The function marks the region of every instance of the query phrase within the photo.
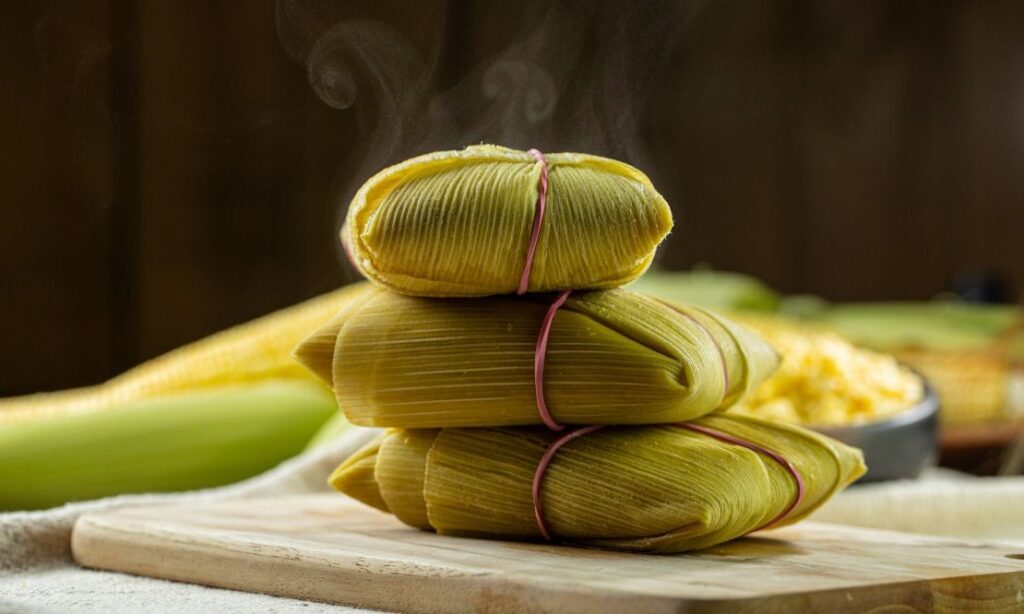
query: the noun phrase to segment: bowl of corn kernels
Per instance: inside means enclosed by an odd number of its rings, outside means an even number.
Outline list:
[[[915,478],[937,459],[939,398],[923,377],[891,356],[855,346],[835,333],[800,322],[774,316],[743,314],[734,318],[761,335],[780,352],[782,359],[777,372],[729,411],[797,424],[808,427],[863,450],[868,470],[862,481],[876,481]]]

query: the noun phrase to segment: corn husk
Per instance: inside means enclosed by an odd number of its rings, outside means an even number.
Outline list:
[[[308,381],[270,380],[261,382],[213,388],[124,403],[99,411],[70,414],[57,419],[18,422],[0,426],[0,511],[47,508],[68,502],[129,493],[183,491],[228,484],[261,473],[302,451],[311,436],[337,409],[333,396],[318,383]]]
[[[27,395],[0,399],[0,429],[15,425],[50,420],[62,420],[69,417],[116,409],[129,404],[207,390],[278,380],[290,380],[320,385],[320,381],[292,358],[291,351],[315,327],[324,325],[343,306],[370,284],[350,285],[217,333],[179,348],[141,364],[103,383],[84,388]]]
[[[496,297],[455,301],[409,297],[371,287],[348,303],[328,325],[311,335],[297,348],[297,357],[333,387],[341,408],[352,424],[412,428],[540,424],[534,385],[535,344],[552,296]],[[624,289],[574,293],[554,317],[546,355],[543,388],[547,405],[554,419],[567,424],[649,424],[690,420],[733,404],[774,370],[779,358],[762,339],[723,318],[697,308],[671,306]]]
[[[540,490],[544,516],[553,534],[562,541],[624,550],[671,553],[708,547],[744,535],[772,521],[791,504],[797,494],[794,478],[776,462],[759,453],[672,425],[607,427],[569,442],[558,451],[546,473]],[[537,540],[541,534],[534,516],[531,486],[540,457],[558,434],[538,426],[512,428],[391,430],[335,470],[329,481],[338,490],[394,515],[407,524],[449,535]],[[806,482],[806,496],[779,525],[801,520],[866,471],[859,451],[802,428],[740,416],[714,415],[694,423],[750,441],[781,454],[793,464]]]
[[[41,508],[77,500],[135,492],[188,490],[225,484],[255,475],[298,453],[331,415],[337,415],[332,432],[340,432],[348,426],[337,412],[335,399],[322,382],[291,357],[291,349],[313,328],[329,320],[364,284],[346,287],[202,339],[140,365],[104,383],[85,388],[0,399],[0,510]]]
[[[421,156],[380,171],[361,188],[350,205],[341,238],[353,263],[368,278],[395,291],[418,296],[480,296],[515,292],[523,270],[535,216],[541,165],[527,152],[480,144],[460,151],[442,151]],[[547,153],[549,173],[547,207],[529,281],[529,292],[541,292],[572,288],[607,288],[619,286],[639,277],[650,265],[656,248],[673,226],[669,206],[642,172],[619,161],[578,153]]]

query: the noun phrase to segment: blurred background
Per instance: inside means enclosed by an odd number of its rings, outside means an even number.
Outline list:
[[[817,295],[831,301],[928,299],[952,291],[986,300],[1017,301],[1024,286],[1024,36],[1024,4],[1017,2],[521,2],[454,0],[317,2],[308,0],[180,2],[89,0],[6,3],[0,26],[0,116],[4,125],[0,161],[0,396],[93,384],[179,345],[354,280],[335,237],[349,194],[379,167],[419,153],[483,141],[546,151],[583,150],[623,158],[647,170],[673,207],[678,225],[658,258],[663,269],[688,269],[700,263],[753,275],[780,292]]]

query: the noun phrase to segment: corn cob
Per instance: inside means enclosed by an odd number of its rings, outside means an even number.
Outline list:
[[[454,301],[408,297],[371,287],[347,303],[332,321],[310,336],[297,348],[297,357],[333,387],[342,410],[355,425],[416,428],[454,426],[496,426],[540,423],[536,399],[534,361],[537,334],[551,297],[494,297]],[[731,405],[773,371],[779,358],[763,340],[729,321],[696,308],[674,307],[625,290],[574,293],[554,316],[544,369],[543,392],[555,421],[576,424],[642,424],[688,420]]]
[[[125,403],[161,397],[179,393],[274,379],[314,381],[309,372],[291,358],[291,350],[309,331],[330,319],[349,298],[359,293],[360,283],[335,291],[213,335],[158,357],[97,386],[81,389],[31,395],[0,400],[0,428],[23,423],[62,418],[117,407]]]
[[[313,382],[278,380],[175,394],[162,398],[124,402],[101,411],[83,412],[54,419],[15,422],[0,428],[0,510],[45,508],[71,501],[135,492],[181,491],[227,484],[257,474],[300,452],[317,429],[337,410],[333,398],[322,386]]]
[[[741,416],[715,415],[691,423],[750,442],[787,458],[804,482],[803,497],[793,475],[762,453],[672,425],[608,427],[571,441],[558,451],[544,477],[540,493],[547,524],[559,538],[576,543],[627,550],[670,553],[703,548],[738,537],[781,518],[780,526],[801,520],[865,472],[860,451],[801,428]],[[335,488],[381,510],[391,512],[408,525],[452,535],[537,539],[541,534],[531,491],[540,458],[558,435],[540,427],[393,430],[364,448],[339,467],[329,479]]]
[[[342,289],[214,335],[157,358],[95,387],[0,400],[0,509],[37,508],[80,499],[130,492],[180,490],[222,484],[251,476],[302,450],[309,439],[337,408],[329,391],[290,355],[291,349],[307,332],[330,318],[358,289],[358,285]]]
[[[351,202],[341,238],[355,266],[370,279],[400,293],[427,296],[480,296],[516,292],[530,243],[542,170],[548,168],[547,206],[527,288],[529,292],[615,287],[638,278],[652,262],[656,247],[672,228],[670,207],[641,171],[618,161],[577,153],[550,153],[543,164],[529,153],[500,147],[484,145],[423,155],[381,171],[362,187]]]

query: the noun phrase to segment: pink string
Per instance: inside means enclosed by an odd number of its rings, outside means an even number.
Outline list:
[[[547,406],[544,395],[544,386],[543,381],[547,347],[553,320],[557,311],[566,301],[572,290],[563,290],[550,306],[543,320],[537,340],[535,352],[534,377],[536,405],[542,421],[551,431],[562,431],[566,427],[554,419]]]
[[[776,452],[746,440],[700,425],[682,423],[675,426],[706,435],[728,444],[737,445],[765,455],[779,464],[792,476],[797,488],[796,495],[787,507],[770,521],[748,532],[750,533],[767,528],[784,520],[803,500],[806,494],[806,487],[802,475],[790,461]],[[540,491],[544,475],[554,456],[560,448],[570,441],[605,427],[607,425],[593,425],[579,428],[562,435],[548,446],[537,465],[532,485],[532,494],[535,518],[541,534],[546,541],[553,541],[543,513]]]
[[[552,537],[544,517],[540,492],[540,488],[547,468],[554,456],[561,447],[572,440],[605,427],[607,425],[591,425],[570,431],[562,435],[548,446],[537,466],[532,485],[532,493],[535,517],[539,529],[545,540],[552,541]]]
[[[806,492],[805,482],[796,467],[786,458],[774,451],[749,441],[703,426],[686,423],[675,425],[681,428],[704,434],[723,442],[739,446],[766,455],[785,469],[795,481],[797,492],[793,499],[787,507],[775,517],[766,523],[750,532],[759,531],[780,522],[790,514],[804,499]]]
[[[532,231],[523,270],[519,282],[516,294],[521,295],[527,292],[528,288],[530,275],[546,209],[546,203],[548,188],[548,166],[544,156],[538,149],[531,149],[527,152],[534,157],[541,166],[538,189],[538,194]]]

